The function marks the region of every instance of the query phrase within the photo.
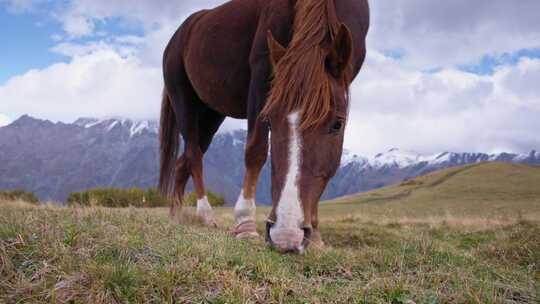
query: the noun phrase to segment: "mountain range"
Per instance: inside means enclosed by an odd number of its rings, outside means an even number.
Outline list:
[[[138,187],[147,188],[156,186],[158,173],[158,122],[111,118],[105,119],[81,118],[72,123],[55,123],[25,115],[8,125],[0,128],[0,189],[13,189],[20,188],[36,193],[42,200],[65,201],[69,193],[97,187],[117,187],[121,188]],[[395,148],[371,157],[364,157],[345,151],[340,168],[323,195],[323,200],[379,188],[440,169],[474,163],[499,161],[540,165],[540,152],[532,151],[526,154],[504,153],[493,154],[444,152],[432,155],[424,155]],[[208,189],[223,194],[229,203],[233,203],[240,192],[244,170],[243,156],[246,134],[245,130],[217,133],[204,161],[205,181]],[[270,203],[270,172],[268,162],[262,172],[257,193],[258,203]]]

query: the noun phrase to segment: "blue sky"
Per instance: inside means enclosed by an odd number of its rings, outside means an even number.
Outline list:
[[[352,85],[352,104],[346,143],[346,147],[361,154],[374,154],[393,146],[428,153],[442,150],[487,152],[504,150],[521,152],[540,148],[540,138],[536,135],[540,125],[540,93],[536,83],[540,76],[540,23],[537,13],[540,9],[540,0],[523,0],[518,3],[504,0],[456,0],[451,2],[436,2],[429,0],[371,0],[371,27],[368,39],[368,56],[363,70]],[[159,115],[159,97],[162,87],[160,62],[163,49],[174,31],[189,14],[197,10],[217,6],[223,0],[61,0],[0,0],[0,39],[5,42],[0,49],[0,126],[24,114],[52,120],[70,122],[81,116],[124,116],[135,119],[157,119]],[[246,128],[242,121],[228,120],[223,129]]]
[[[61,32],[61,26],[46,16],[39,14],[19,13],[11,12],[7,9],[5,3],[0,10],[0,40],[4,42],[0,50],[0,84],[12,77],[21,74],[31,69],[42,68],[46,67],[55,62],[67,60],[61,56],[50,51],[50,50],[56,43],[51,39],[51,35]]]
[[[523,58],[540,58],[540,49],[536,48],[532,48],[530,49],[524,49],[511,53],[505,53],[497,56],[489,55],[485,55],[479,60],[481,61],[471,64],[459,65],[458,68],[468,72],[477,74],[482,75],[488,75],[493,74],[498,67],[503,67],[509,65],[515,65]]]
[[[68,62],[70,57],[57,53],[52,49],[61,41],[68,41],[81,44],[118,36],[131,35],[141,35],[142,31],[138,24],[126,21],[122,17],[115,18],[113,17],[97,21],[95,31],[92,35],[83,37],[67,38],[60,19],[54,17],[54,9],[62,6],[59,4],[53,5],[49,3],[29,10],[17,10],[10,7],[9,2],[0,2],[0,40],[12,42],[6,43],[0,48],[0,85],[13,77],[34,69],[41,69],[59,62]]]

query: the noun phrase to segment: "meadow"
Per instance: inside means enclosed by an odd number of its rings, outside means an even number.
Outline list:
[[[540,285],[540,167],[496,163],[474,165],[440,171],[386,188],[322,203],[320,210],[324,247],[313,247],[303,256],[277,253],[260,241],[237,241],[226,231],[232,227],[233,217],[231,208],[216,208],[220,229],[207,229],[192,220],[192,209],[185,208],[183,218],[170,222],[166,208],[149,209],[63,208],[6,201],[0,203],[0,303],[311,303],[539,303]],[[259,231],[263,233],[263,221],[269,208],[258,208]]]

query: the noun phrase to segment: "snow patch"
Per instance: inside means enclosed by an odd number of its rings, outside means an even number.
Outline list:
[[[396,148],[393,148],[385,153],[379,153],[374,157],[368,160],[372,167],[378,168],[387,167],[395,167],[393,166],[402,167],[406,167],[414,164],[419,162],[421,155],[415,152],[407,151],[403,151]]]
[[[421,160],[433,165],[438,164],[440,164],[451,161],[452,153],[446,152],[442,153],[440,153],[423,157],[421,157]]]
[[[404,168],[424,163],[429,166],[439,166],[448,163],[452,163],[456,165],[474,163],[498,161],[523,162],[530,158],[535,159],[540,157],[540,153],[534,150],[526,154],[499,153],[494,154],[474,153],[462,153],[446,152],[429,155],[424,155],[414,152],[401,150],[394,148],[384,153],[380,153],[370,158],[365,158],[354,154],[345,150],[342,156],[341,168],[351,164],[356,164],[362,168],[369,168],[378,169],[388,167],[393,167]]]
[[[520,154],[515,157],[514,160],[521,161],[525,160],[526,159],[530,156],[534,156],[534,153],[530,153],[532,154]]]
[[[132,137],[138,134],[143,132],[145,130],[149,130],[149,125],[150,125],[148,121],[142,121],[133,123],[130,129],[130,137]]]
[[[360,156],[351,152],[351,151],[344,149],[341,159],[341,167],[345,167],[349,165],[350,164],[357,164],[364,165],[368,163],[368,159]]]
[[[128,128],[130,138],[142,133],[146,130],[147,132],[157,134],[159,127],[157,121],[146,120],[142,120],[138,121],[125,118],[104,118],[100,119],[92,118],[80,118],[75,121],[74,124],[87,129],[98,127],[105,128],[106,132],[108,132],[114,128],[115,126],[120,125],[123,127]]]
[[[104,121],[103,119],[87,118],[78,118],[74,123],[74,124],[87,129],[95,126],[100,124]]]
[[[113,121],[107,128],[107,132],[111,131],[118,123],[118,121]]]

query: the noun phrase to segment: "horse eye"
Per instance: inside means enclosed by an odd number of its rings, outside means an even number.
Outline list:
[[[332,126],[330,130],[330,133],[336,133],[340,131],[342,129],[343,125],[343,124],[342,120],[337,120]]]

